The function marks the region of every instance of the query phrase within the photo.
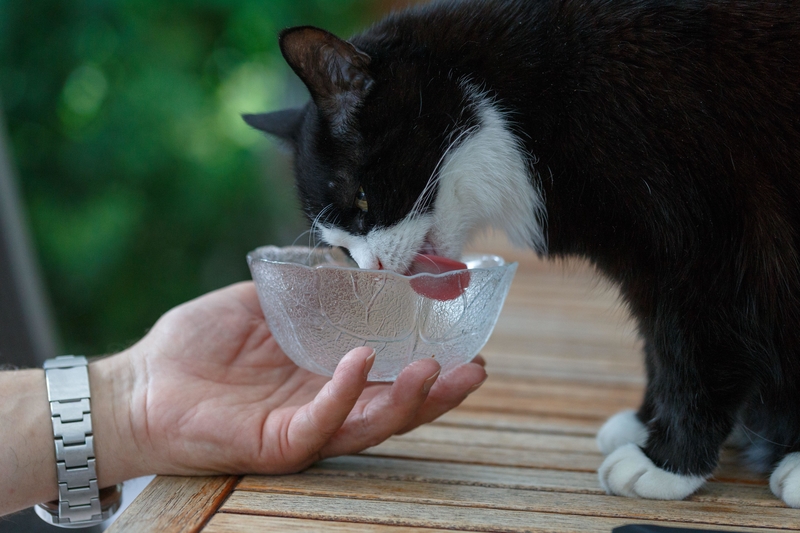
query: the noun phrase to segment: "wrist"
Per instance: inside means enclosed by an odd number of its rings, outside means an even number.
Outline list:
[[[149,473],[131,425],[131,402],[134,380],[127,354],[127,351],[119,354],[92,362],[89,366],[89,378],[92,395],[92,416],[98,485],[101,488],[111,486],[129,479]]]

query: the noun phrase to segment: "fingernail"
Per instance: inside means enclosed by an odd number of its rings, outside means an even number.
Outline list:
[[[424,394],[428,394],[433,385],[438,377],[442,369],[439,369],[431,376],[425,380],[422,390]]]
[[[488,376],[486,376],[482,381],[474,385],[468,389],[467,394],[468,395],[474,392],[484,384],[488,378]]]
[[[370,372],[375,360],[376,354],[375,350],[373,348],[371,355],[366,358],[365,362],[364,373],[364,377],[367,378]]]

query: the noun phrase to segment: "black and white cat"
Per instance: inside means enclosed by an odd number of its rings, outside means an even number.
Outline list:
[[[490,226],[504,230],[513,241],[548,257],[583,256],[618,285],[644,339],[648,385],[640,410],[616,414],[601,429],[597,443],[608,456],[600,468],[600,484],[612,494],[676,500],[695,492],[714,471],[722,443],[738,430],[744,434],[749,461],[771,472],[771,490],[791,506],[800,507],[800,3],[795,1],[659,0],[464,0],[439,2],[394,14],[348,42],[320,29],[303,27],[286,30],[279,37],[283,55],[311,92],[312,99],[304,108],[244,117],[250,125],[287,140],[294,149],[297,186],[304,209],[325,242],[346,248],[361,267],[405,270],[420,251],[456,259],[473,233]]]

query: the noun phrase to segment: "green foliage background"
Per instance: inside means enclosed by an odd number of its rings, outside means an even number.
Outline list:
[[[355,0],[0,0],[0,96],[22,191],[65,352],[91,355],[119,350],[137,339],[170,307],[231,282],[250,278],[244,259],[249,250],[267,243],[290,244],[305,228],[292,189],[288,158],[241,121],[239,113],[265,111],[303,102],[307,96],[284,63],[277,47],[277,33],[284,27],[311,23],[346,36],[381,16],[389,2]]]

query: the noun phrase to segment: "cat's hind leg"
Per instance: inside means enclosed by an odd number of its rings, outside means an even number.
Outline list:
[[[800,452],[795,452],[787,455],[781,460],[777,467],[770,476],[770,487],[775,495],[780,498],[788,505],[795,508],[800,508]]]

